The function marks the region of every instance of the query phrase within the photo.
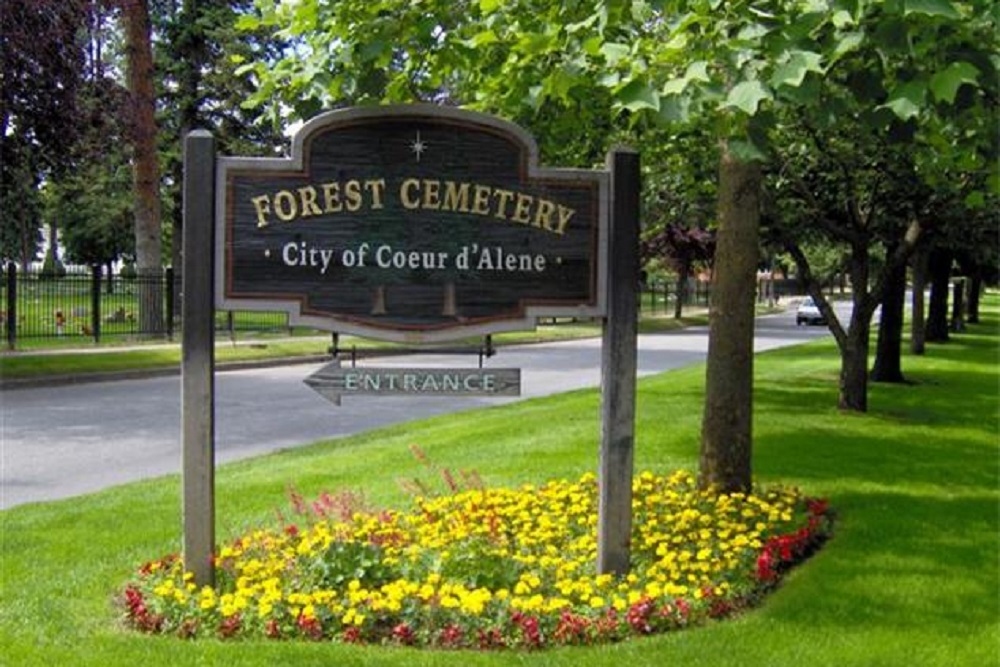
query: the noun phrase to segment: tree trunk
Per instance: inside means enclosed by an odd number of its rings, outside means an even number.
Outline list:
[[[843,410],[867,412],[868,366],[869,342],[872,316],[878,295],[869,294],[870,253],[867,239],[860,239],[852,244],[850,262],[850,273],[853,307],[847,332],[837,338],[841,354],[841,366],[838,407]]]
[[[966,279],[962,278],[956,278],[954,283],[953,290],[951,325],[951,331],[957,332],[961,332],[965,330],[964,310],[965,308],[964,300]]]
[[[927,321],[925,328],[925,338],[927,342],[947,342],[949,338],[948,305],[948,290],[952,260],[952,254],[949,250],[936,249],[931,252],[928,267],[930,275],[931,290]]]
[[[856,322],[852,321],[851,325],[847,332],[847,346],[841,350],[841,365],[838,407],[843,410],[867,412],[868,359],[870,327],[870,323]]]
[[[901,368],[901,345],[903,328],[906,285],[906,264],[901,262],[889,275],[882,301],[875,360],[870,379],[877,382],[900,383],[905,381]],[[895,250],[890,248],[887,254],[890,258]]]
[[[718,226],[711,294],[709,342],[706,370],[706,391],[699,466],[699,487],[715,486],[724,492],[749,491],[751,487],[753,344],[755,304],[755,279],[758,260],[761,172],[759,165],[737,160],[724,145],[720,161],[718,205]]]
[[[674,316],[675,319],[681,319],[683,307],[687,300],[688,288],[688,282],[690,274],[690,268],[686,262],[682,262],[678,268],[678,274],[676,290]]]
[[[51,277],[56,278],[62,276],[65,272],[60,258],[58,234],[58,228],[55,221],[51,220],[48,226],[49,234],[49,245],[43,265],[44,271],[51,271]]]
[[[136,259],[139,299],[139,330],[143,333],[163,332],[163,309],[161,235],[161,214],[159,196],[159,172],[156,140],[155,103],[153,84],[153,65],[148,4],[147,0],[128,0],[122,3],[127,62],[127,82],[131,100],[132,115],[133,172]]]
[[[970,275],[968,282],[968,294],[967,301],[968,305],[967,316],[967,322],[971,324],[978,324],[980,321],[980,301],[983,285],[983,278],[980,270],[977,266]]]
[[[913,285],[911,315],[911,341],[910,348],[912,353],[916,355],[923,355],[925,351],[925,293],[927,282],[928,262],[929,254],[926,248],[921,248],[913,256]]]

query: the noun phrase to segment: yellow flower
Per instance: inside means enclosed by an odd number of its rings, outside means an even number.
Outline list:
[[[208,610],[214,608],[217,603],[217,598],[214,589],[208,586],[202,588],[199,597],[199,608],[203,610]]]

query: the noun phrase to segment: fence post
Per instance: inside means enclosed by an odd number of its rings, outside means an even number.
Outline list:
[[[17,330],[17,268],[15,262],[8,262],[6,269],[6,293],[7,301],[6,324],[7,329],[6,336],[8,349],[14,350],[16,346]]]
[[[174,310],[175,301],[174,282],[174,268],[169,266],[165,268],[165,278],[166,318],[166,332],[168,340],[172,341],[173,336],[175,315]]]
[[[100,265],[96,264],[92,266],[91,303],[91,326],[95,344],[99,344],[100,340],[101,312],[101,292],[102,270]]]

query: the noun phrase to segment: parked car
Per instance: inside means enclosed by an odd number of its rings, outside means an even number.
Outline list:
[[[819,309],[812,297],[806,297],[799,305],[796,314],[796,324],[799,325],[805,324],[809,325],[813,324],[820,325],[826,324],[825,318]]]

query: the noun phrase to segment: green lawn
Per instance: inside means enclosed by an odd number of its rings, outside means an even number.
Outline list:
[[[944,345],[932,345],[924,358],[906,357],[903,367],[913,385],[873,385],[868,415],[845,414],[836,410],[838,358],[833,342],[822,341],[757,357],[754,472],[761,483],[785,482],[830,498],[839,515],[835,537],[811,560],[794,572],[760,609],[709,626],[611,646],[530,653],[462,654],[307,643],[190,641],[136,635],[119,627],[113,596],[140,562],[178,549],[181,535],[178,476],[131,484],[81,498],[15,508],[1,513],[3,567],[0,583],[0,665],[172,665],[569,665],[733,665],[983,666],[1000,664],[1000,414],[1000,299],[988,298],[983,321]],[[417,442],[438,465],[477,470],[490,485],[577,476],[597,467],[598,395],[591,390],[418,422],[224,466],[217,472],[218,534],[223,540],[273,519],[276,510],[286,508],[289,485],[310,497],[322,490],[360,488],[374,504],[400,504],[406,500],[396,480],[421,473],[407,447]],[[704,368],[699,366],[641,380],[639,392],[636,468],[662,471],[696,466]],[[376,399],[357,399],[344,409],[378,409]]]

